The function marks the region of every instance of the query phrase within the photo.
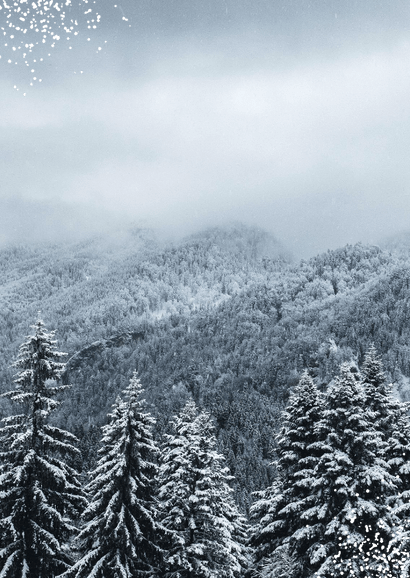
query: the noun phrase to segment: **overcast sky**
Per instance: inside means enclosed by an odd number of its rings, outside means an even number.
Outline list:
[[[172,234],[189,233],[207,226],[235,220],[258,225],[275,234],[296,256],[307,257],[320,251],[359,241],[376,243],[384,237],[410,229],[410,9],[407,1],[333,0],[125,0],[118,9],[107,1],[99,6],[102,22],[88,43],[83,29],[70,48],[62,42],[41,69],[42,83],[28,88],[24,66],[7,64],[8,48],[4,47],[0,64],[0,243],[19,240],[55,239],[73,232],[90,233],[122,219],[158,227]]]

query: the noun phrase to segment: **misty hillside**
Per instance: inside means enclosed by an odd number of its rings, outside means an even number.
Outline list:
[[[357,245],[331,251],[299,264],[290,262],[279,242],[260,229],[238,225],[201,232],[173,245],[160,243],[150,231],[138,229],[109,238],[97,238],[65,246],[10,247],[0,252],[0,325],[1,387],[9,390],[13,373],[12,364],[19,346],[40,312],[48,328],[55,329],[60,349],[69,354],[65,380],[74,386],[65,396],[58,420],[82,438],[85,460],[94,460],[92,446],[117,394],[125,387],[136,368],[157,421],[157,434],[167,430],[169,417],[180,410],[190,393],[199,405],[210,410],[217,423],[219,444],[236,479],[236,496],[245,508],[250,504],[250,492],[266,486],[272,479],[271,461],[272,439],[290,390],[306,367],[322,388],[332,380],[342,360],[361,360],[365,351],[372,342],[382,355],[388,373],[403,397],[407,397],[410,372],[410,298],[408,253],[399,242],[391,249]]]
[[[228,230],[210,230],[187,239],[175,246],[162,247],[149,231],[139,229],[107,238],[96,238],[76,244],[28,247],[18,246],[0,251],[0,297],[3,314],[1,321],[1,350],[6,351],[20,340],[21,331],[26,332],[29,325],[28,319],[35,319],[39,310],[58,330],[60,343],[71,353],[99,338],[110,336],[114,333],[132,328],[139,323],[179,314],[183,314],[212,305],[269,276],[282,250],[279,244],[263,231],[236,226]]]

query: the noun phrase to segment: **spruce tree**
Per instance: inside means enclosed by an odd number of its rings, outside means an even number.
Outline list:
[[[297,561],[296,556],[291,554],[288,544],[276,549],[273,555],[263,560],[261,564],[259,565],[257,574],[258,578],[292,578],[299,575],[300,566],[300,562]]]
[[[280,575],[280,568],[287,572],[289,577],[300,575],[307,562],[306,557],[307,548],[321,535],[321,525],[317,520],[309,518],[309,513],[315,504],[316,497],[312,487],[314,482],[314,471],[321,449],[316,425],[323,416],[324,404],[323,397],[306,371],[291,395],[286,409],[282,416],[282,426],[276,441],[276,460],[277,477],[272,486],[257,494],[258,499],[251,509],[251,516],[256,521],[251,538],[251,544],[255,551],[255,565],[264,575],[270,572]]]
[[[383,369],[383,364],[373,345],[366,354],[361,370],[366,406],[371,413],[372,422],[386,444],[386,458],[391,468],[391,473],[397,476],[398,489],[400,493],[410,491],[410,469],[408,465],[410,461],[410,422],[408,416],[409,404],[401,402],[393,396],[392,385],[387,382]]]
[[[387,382],[383,369],[382,362],[375,349],[372,345],[366,354],[361,370],[367,409],[371,412],[373,423],[385,443],[385,458],[391,469],[391,473],[395,475],[397,490],[388,503],[394,508],[394,512],[399,518],[401,523],[397,528],[397,532],[391,543],[391,548],[401,553],[404,561],[405,551],[410,552],[410,530],[409,526],[410,506],[410,425],[408,414],[409,404],[401,402],[393,396],[392,385]]]
[[[396,492],[395,477],[390,474],[388,465],[384,458],[386,445],[372,422],[372,414],[367,410],[363,388],[348,364],[342,364],[340,375],[328,388],[326,395],[326,408],[318,429],[322,438],[322,453],[316,466],[311,492],[315,499],[315,505],[305,518],[306,522],[314,520],[322,524],[321,536],[312,541],[307,550],[309,561],[309,571],[317,576],[329,578],[336,575],[360,578],[366,576],[395,575],[387,556],[382,560],[384,567],[380,567],[380,559],[371,553],[371,548],[378,544],[384,548],[392,537],[397,519],[391,514],[388,504],[389,498]]]
[[[155,460],[158,451],[152,436],[152,426],[155,420],[144,409],[144,401],[141,397],[143,389],[135,371],[128,387],[124,390],[125,400],[117,398],[108,424],[103,427],[102,445],[99,450],[100,458],[88,484],[86,490],[90,496],[90,503],[83,515],[85,525],[78,538],[82,557],[63,577],[68,578],[136,578],[144,576],[155,576],[160,563],[162,551],[158,545],[161,529],[156,521],[155,486],[157,471]]]
[[[69,386],[58,386],[57,382],[64,369],[63,354],[57,351],[53,332],[48,332],[40,319],[33,327],[34,331],[21,346],[14,366],[19,370],[15,380],[16,388],[2,395],[22,407],[22,413],[5,418],[0,433],[1,452],[0,463],[0,577],[5,578],[53,578],[68,568],[72,562],[66,544],[75,532],[72,520],[77,517],[85,503],[76,471],[70,466],[78,452],[74,446],[76,439],[72,434],[49,424],[49,414],[59,406],[56,396]]]
[[[194,401],[188,401],[180,416],[173,419],[174,433],[166,436],[166,443],[163,448],[160,471],[159,505],[162,524],[170,533],[163,573],[166,577],[191,578],[234,578],[240,576],[247,563],[245,544],[245,519],[240,515],[232,497],[232,490],[229,485],[232,478],[224,464],[224,458],[216,449],[215,429],[208,413],[204,412],[198,414]]]

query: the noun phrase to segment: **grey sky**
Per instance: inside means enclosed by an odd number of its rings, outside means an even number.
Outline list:
[[[271,231],[299,256],[306,256],[353,241],[377,242],[380,238],[410,228],[410,164],[407,159],[410,148],[410,10],[407,2],[346,1],[197,0],[126,1],[119,5],[132,24],[130,29],[110,3],[101,6],[102,24],[89,45],[81,37],[70,52],[62,44],[42,68],[43,83],[28,90],[26,98],[12,89],[15,82],[24,82],[23,70],[0,61],[0,172],[2,179],[0,198],[0,241],[49,238],[77,230],[92,232],[121,216],[176,233],[189,233],[201,227],[237,220],[259,225]],[[46,228],[40,223],[46,207],[48,211]],[[38,215],[32,227],[26,226],[32,214]]]

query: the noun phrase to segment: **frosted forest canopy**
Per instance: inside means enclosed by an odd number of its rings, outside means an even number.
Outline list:
[[[40,312],[48,328],[56,330],[60,350],[68,353],[64,382],[72,385],[55,420],[81,438],[86,461],[94,459],[92,448],[117,394],[123,390],[136,369],[157,422],[157,435],[167,430],[169,418],[180,410],[190,395],[216,419],[218,443],[236,480],[236,496],[245,511],[250,506],[250,493],[267,486],[272,480],[271,458],[272,438],[291,387],[295,385],[306,368],[322,390],[335,377],[342,362],[354,360],[360,365],[369,346],[373,343],[382,358],[387,376],[403,400],[408,395],[409,357],[409,261],[406,237],[385,248],[359,245],[343,247],[300,263],[289,262],[286,252],[274,238],[258,228],[236,225],[229,228],[206,230],[172,245],[162,245],[149,230],[135,229],[111,238],[97,237],[77,244],[4,248],[0,253],[1,288],[0,345],[2,390],[9,390],[14,371],[11,367],[20,344]],[[10,408],[2,401],[2,411],[5,416]]]

